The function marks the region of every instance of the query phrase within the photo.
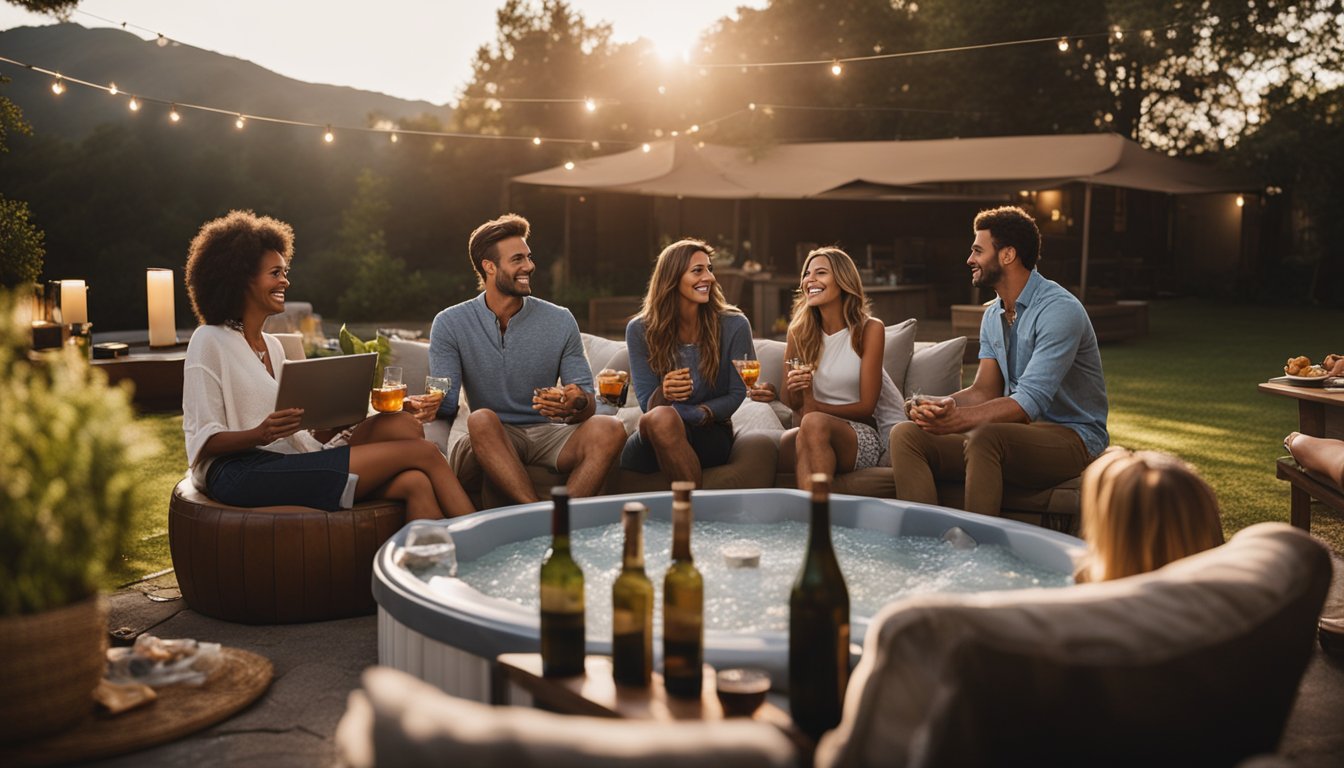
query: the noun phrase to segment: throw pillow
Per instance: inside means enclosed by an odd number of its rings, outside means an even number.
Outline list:
[[[429,373],[428,354],[430,345],[424,341],[409,341],[392,337],[388,339],[390,350],[387,364],[402,367],[403,371],[402,380],[407,386],[407,395],[422,395],[425,390],[425,380]]]
[[[962,389],[962,359],[967,337],[961,336],[916,349],[911,357],[906,384],[901,390],[907,397],[917,394],[930,395],[948,395]]]
[[[767,339],[755,339],[754,344],[757,357],[761,364],[758,385],[767,382],[773,384],[778,392],[781,388],[783,380],[784,353],[786,348],[785,342]]]
[[[912,318],[885,328],[885,336],[883,365],[893,381],[902,392],[910,392],[905,382],[911,361],[917,327],[917,320]]]

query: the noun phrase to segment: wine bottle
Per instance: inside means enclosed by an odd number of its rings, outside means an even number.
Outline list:
[[[612,586],[612,644],[613,678],[617,683],[644,688],[651,683],[652,663],[652,622],[654,595],[652,583],[645,573],[643,543],[643,521],[647,511],[644,505],[637,502],[626,503],[622,513],[625,538],[622,569]]]
[[[690,545],[692,518],[690,494],[693,483],[673,483],[674,502],[672,506],[673,528],[672,563],[666,573],[664,581],[664,684],[669,695],[688,698],[701,697],[703,657],[703,580],[693,561]]]
[[[540,574],[541,648],[543,677],[563,677],[583,674],[585,651],[584,598],[584,580],[582,571],[572,557],[570,550],[568,491],[563,485],[551,489],[554,504],[552,516],[552,545],[543,558]]]
[[[814,739],[840,722],[844,694],[848,679],[850,627],[849,596],[831,543],[829,505],[829,476],[819,473],[812,475],[812,507],[808,546],[801,570],[791,590],[789,634],[789,699],[793,720],[800,729]]]

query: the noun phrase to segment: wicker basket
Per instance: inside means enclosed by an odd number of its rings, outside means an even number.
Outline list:
[[[92,598],[61,608],[31,615],[0,617],[0,680],[5,681],[6,694],[0,698],[0,744],[11,744],[47,736],[73,725],[93,709],[92,693],[106,670],[105,652],[107,633],[105,606],[99,597]]]

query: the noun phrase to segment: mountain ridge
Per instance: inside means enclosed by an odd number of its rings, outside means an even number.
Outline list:
[[[225,111],[224,115],[183,108],[183,121],[208,120],[215,123],[232,123],[234,113],[356,128],[369,127],[373,115],[395,119],[432,115],[445,125],[453,113],[451,108],[338,85],[311,83],[281,75],[247,60],[183,44],[162,46],[120,30],[64,23],[38,27],[18,27],[0,32],[0,55],[90,82],[107,84],[115,81],[120,92],[170,102],[208,106]],[[0,62],[0,73],[11,80],[0,87],[0,94],[16,102],[36,132],[80,141],[101,124],[128,119],[166,119],[169,104],[146,103],[139,113],[130,113],[125,98],[67,82],[67,92],[58,97],[51,92],[52,77]]]

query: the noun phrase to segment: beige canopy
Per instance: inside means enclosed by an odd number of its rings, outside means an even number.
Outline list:
[[[778,145],[757,151],[680,139],[653,143],[647,153],[642,148],[576,162],[572,171],[561,166],[513,178],[525,184],[658,196],[735,199],[908,199],[997,197],[1021,189],[1041,189],[1076,182],[1178,194],[1192,194],[1246,190],[1254,185],[1213,169],[1146,150],[1133,141],[1114,134],[1095,134],[872,142],[832,142]]]

